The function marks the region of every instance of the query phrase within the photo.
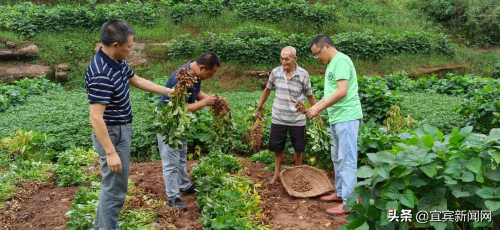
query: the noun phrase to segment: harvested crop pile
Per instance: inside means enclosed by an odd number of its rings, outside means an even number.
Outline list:
[[[306,192],[312,190],[312,187],[308,180],[302,179],[298,179],[300,180],[295,181],[291,186],[294,191],[301,192]]]

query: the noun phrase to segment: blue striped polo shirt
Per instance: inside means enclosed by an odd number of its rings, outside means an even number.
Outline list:
[[[201,90],[201,84],[202,80],[198,78],[196,83],[193,86],[193,88],[188,88],[186,93],[190,93],[190,96],[186,97],[186,98],[185,102],[189,104],[195,103],[197,95]],[[179,80],[175,79],[175,78],[180,69],[185,68],[189,70],[191,70],[190,66],[189,64],[193,61],[189,61],[189,62],[185,64],[176,70],[169,78],[165,86],[165,87],[170,88],[174,88]],[[168,103],[169,97],[165,95],[162,95],[159,101],[158,106],[158,107],[162,107],[164,103],[165,105]]]
[[[130,121],[133,117],[129,95],[129,78],[133,77],[135,74],[126,63],[126,60],[119,60],[119,63],[116,62],[103,52],[101,47],[90,63],[86,73],[85,82],[86,91],[88,96],[88,100],[90,104],[97,103],[106,105],[103,117],[106,124]]]

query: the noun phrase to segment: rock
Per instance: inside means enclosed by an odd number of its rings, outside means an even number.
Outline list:
[[[460,74],[464,74],[466,69],[463,65],[457,64],[448,64],[443,66],[425,67],[420,67],[416,68],[415,72],[409,74],[410,76],[411,77],[430,76],[435,74],[439,77],[444,77],[449,73]]]
[[[19,51],[21,54],[22,55],[36,54],[39,50],[38,46],[36,45],[30,45],[24,48]]]
[[[0,65],[0,83],[12,83],[12,82],[26,77],[30,78],[34,78],[41,75],[45,75],[49,74],[51,70],[49,66],[37,65],[30,64],[24,63],[19,64],[9,65]]]
[[[247,75],[260,77],[264,78],[268,78],[270,74],[270,72],[268,71],[248,71],[247,73],[249,74]]]
[[[65,82],[68,80],[69,72],[56,72],[55,76],[56,80],[62,81]]]
[[[10,49],[0,49],[0,60],[19,59],[24,59],[28,58],[37,53],[39,49],[38,46],[34,45],[30,45],[26,47],[25,47],[20,50]]]
[[[10,49],[15,49],[17,46],[17,44],[11,41],[6,41],[6,47]]]
[[[57,70],[62,71],[70,70],[69,69],[69,68],[68,64],[62,63],[60,64],[59,64],[56,66]]]

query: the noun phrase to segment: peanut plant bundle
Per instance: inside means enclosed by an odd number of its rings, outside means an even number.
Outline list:
[[[154,117],[153,124],[155,132],[165,136],[164,143],[175,149],[180,149],[183,147],[182,140],[186,139],[190,129],[192,128],[193,124],[196,120],[193,114],[187,110],[187,105],[184,100],[188,96],[187,89],[192,87],[198,80],[194,73],[186,68],[182,68],[177,74],[175,78],[178,80],[173,93],[167,104],[162,107],[158,107],[154,112]]]

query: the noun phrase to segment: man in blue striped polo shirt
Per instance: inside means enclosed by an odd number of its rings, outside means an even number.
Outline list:
[[[100,157],[102,185],[95,222],[94,229],[119,229],[117,222],[119,214],[124,202],[127,191],[130,160],[130,152],[132,132],[132,110],[129,95],[129,84],[144,91],[161,94],[168,94],[170,89],[153,83],[138,76],[130,69],[124,60],[132,49],[134,30],[129,24],[121,20],[111,20],[103,24],[100,33],[100,38],[103,45],[92,59],[86,72],[85,85],[90,105],[90,120],[93,131],[92,138],[94,146]]]
[[[261,97],[255,116],[256,120],[261,117],[261,110],[265,102],[269,96],[273,88],[276,87],[275,97],[272,109],[272,122],[269,146],[269,150],[275,152],[275,173],[270,183],[274,184],[279,178],[282,159],[288,132],[295,152],[295,166],[302,165],[302,154],[305,149],[305,130],[306,118],[304,114],[299,113],[294,105],[299,101],[305,102],[305,96],[313,106],[317,102],[312,91],[310,79],[308,72],[300,67],[296,62],[297,58],[295,47],[289,46],[282,49],[280,56],[281,66],[274,68],[270,74],[268,84]]]

